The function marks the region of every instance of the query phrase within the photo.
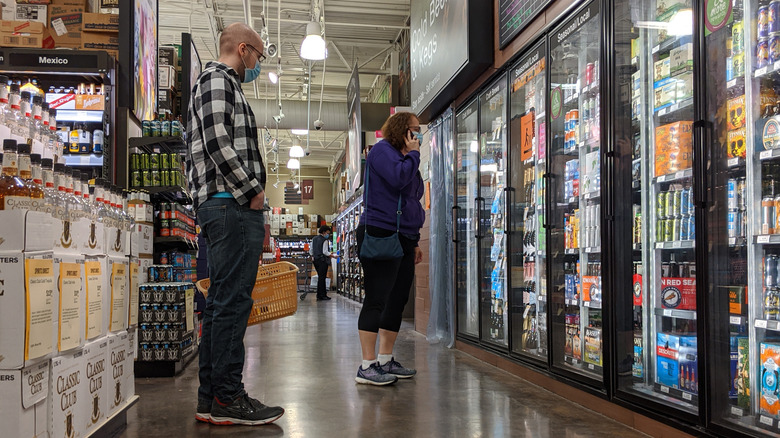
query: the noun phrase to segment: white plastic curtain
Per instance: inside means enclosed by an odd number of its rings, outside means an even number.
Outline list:
[[[453,161],[454,157],[453,146],[453,113],[449,109],[445,114],[430,124],[430,193],[431,205],[429,214],[430,230],[429,274],[430,284],[430,299],[431,305],[427,333],[428,341],[432,343],[443,343],[449,347],[454,346],[455,336],[455,322],[453,254],[453,234],[454,230],[452,221],[453,193]]]

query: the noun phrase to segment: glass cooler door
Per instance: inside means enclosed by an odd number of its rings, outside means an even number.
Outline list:
[[[615,51],[617,82],[627,85],[616,95],[614,130],[618,161],[616,179],[616,273],[615,282],[618,391],[631,397],[651,400],[678,410],[677,415],[688,416],[691,422],[698,409],[699,377],[697,322],[697,273],[693,124],[695,114],[694,95],[694,75],[693,12],[689,0],[660,1],[615,2]]]
[[[508,192],[507,183],[508,164],[506,136],[506,86],[507,78],[503,75],[479,96],[480,132],[479,190],[478,205],[480,217],[479,236],[480,240],[481,284],[482,311],[481,316],[481,340],[502,347],[508,347],[508,317],[507,278],[508,261],[507,246],[507,213],[506,208]]]
[[[552,319],[552,353],[554,366],[583,376],[589,380],[603,381],[602,339],[601,224],[601,192],[600,188],[601,168],[600,97],[599,78],[601,47],[601,28],[598,2],[592,2],[574,13],[572,18],[553,31],[550,35],[549,134],[551,139],[551,150],[547,155],[550,160],[550,219],[548,223],[550,235],[550,292]]]
[[[455,261],[458,321],[458,334],[472,337],[477,340],[480,334],[479,313],[479,292],[480,288],[478,255],[479,169],[478,114],[478,103],[476,99],[456,115],[456,145],[454,161],[455,171],[455,193],[454,222],[456,226],[456,261]]]
[[[546,256],[545,203],[546,122],[546,80],[546,44],[539,44],[520,60],[510,71],[510,110],[511,180],[509,225],[511,240],[510,277],[512,330],[512,352],[547,359],[547,323]]]

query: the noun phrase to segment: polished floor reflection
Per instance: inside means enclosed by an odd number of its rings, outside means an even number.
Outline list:
[[[361,357],[355,324],[360,307],[339,296],[328,302],[318,302],[310,295],[300,306],[296,316],[250,328],[247,335],[247,363],[244,380],[249,394],[267,403],[283,405],[287,412],[276,424],[257,427],[220,427],[197,423],[194,419],[197,383],[197,363],[192,363],[179,377],[166,379],[136,379],[136,388],[141,400],[128,412],[128,427],[122,437],[254,437],[277,436],[300,437],[532,437],[536,438],[639,437],[644,435],[460,352],[429,343],[405,323],[397,343],[397,359],[405,365],[418,368],[418,377],[387,387],[372,387],[354,384],[354,376]]]

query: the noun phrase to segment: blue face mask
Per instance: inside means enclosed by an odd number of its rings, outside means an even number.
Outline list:
[[[420,145],[422,145],[423,141],[423,134],[421,133],[414,133],[415,138],[417,139]]]
[[[261,72],[261,65],[258,59],[256,63],[254,68],[252,69],[245,68],[245,73],[243,83],[248,83],[252,82],[258,78]]]

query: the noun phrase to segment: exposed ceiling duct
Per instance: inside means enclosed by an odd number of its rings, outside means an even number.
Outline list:
[[[307,127],[307,102],[299,100],[283,100],[282,105],[284,116],[281,120],[278,126],[279,129],[306,129]],[[342,102],[323,102],[321,119],[324,123],[323,130],[334,131],[346,131],[348,127],[347,105]],[[268,109],[271,113],[266,115],[266,104],[265,100],[252,99],[248,99],[256,118],[258,126],[266,125],[270,129],[277,128],[272,116],[278,114],[276,102],[269,102]],[[308,127],[311,132],[316,132],[313,123],[317,116],[316,112],[311,119],[312,125]]]

